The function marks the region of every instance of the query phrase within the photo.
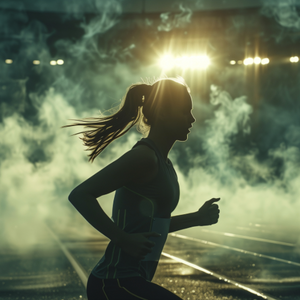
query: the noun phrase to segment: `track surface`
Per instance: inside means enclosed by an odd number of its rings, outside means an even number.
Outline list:
[[[238,300],[263,299],[275,300],[279,299],[288,300],[300,300],[300,253],[297,241],[299,237],[299,231],[291,229],[288,235],[283,233],[274,226],[250,223],[239,227],[231,226],[223,229],[219,226],[190,229],[169,235],[155,276],[153,281],[176,293],[185,300],[204,299],[234,299]],[[44,227],[42,238],[31,249],[21,250],[8,245],[2,245],[0,252],[0,299],[6,300],[27,299],[53,299],[57,300],[78,299],[87,299],[85,291],[86,281],[91,270],[104,253],[108,240],[84,223],[76,228],[61,228],[59,224],[49,223],[32,225]]]

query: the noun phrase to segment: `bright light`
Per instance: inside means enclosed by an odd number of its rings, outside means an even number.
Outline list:
[[[57,62],[58,65],[63,65],[64,63],[65,62],[61,59],[58,59]]]
[[[6,59],[5,62],[7,64],[12,64],[13,62],[13,60],[11,59]]]
[[[269,63],[271,61],[267,58],[263,58],[261,61],[261,64],[264,65]]]
[[[170,55],[165,55],[160,61],[160,66],[164,69],[170,69],[176,67],[178,67],[184,69],[206,69],[210,63],[208,56],[204,55],[200,55],[186,56],[188,55],[179,56],[175,58],[174,57]]]
[[[230,63],[231,65],[235,65],[236,63],[236,61],[235,60],[231,60]]]
[[[299,61],[299,57],[297,56],[292,56],[294,57],[290,57],[290,62],[295,63]]]
[[[52,60],[51,62],[50,60],[50,65],[54,65],[53,66],[57,64],[58,63],[54,60]]]
[[[255,57],[254,60],[255,65],[256,64],[260,64],[261,62],[261,58],[259,57]]]
[[[35,65],[39,65],[40,63],[40,61],[38,60],[34,60],[33,63]]]
[[[249,65],[254,63],[254,62],[253,58],[249,57],[249,58],[244,59],[244,65]]]
[[[160,62],[160,66],[164,69],[170,69],[174,67],[175,65],[175,58],[174,60],[173,56],[169,55],[165,55],[165,56],[161,58]]]

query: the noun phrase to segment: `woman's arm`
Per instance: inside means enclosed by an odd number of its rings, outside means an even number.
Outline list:
[[[197,226],[201,226],[210,225],[214,224],[218,222],[219,214],[220,211],[217,204],[212,204],[215,202],[220,200],[220,198],[212,198],[212,199],[205,202],[204,204],[197,212],[186,214],[171,217],[171,221],[170,225],[169,232],[172,232],[192,227]]]
[[[155,153],[147,147],[140,146],[129,151],[117,160],[100,171],[76,187],[69,195],[69,200],[78,211],[93,227],[106,236],[113,242],[129,254],[136,257],[141,258],[150,252],[154,244],[148,239],[151,236],[158,236],[158,233],[150,233],[128,234],[118,227],[106,214],[98,203],[97,198],[114,191],[130,182],[134,181],[155,172],[157,167],[157,159]]]

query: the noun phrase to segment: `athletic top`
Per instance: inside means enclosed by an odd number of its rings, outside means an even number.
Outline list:
[[[133,148],[139,145],[146,145],[155,151],[158,161],[158,173],[149,183],[141,184],[128,184],[116,190],[113,206],[112,218],[115,223],[127,233],[139,233],[155,231],[161,234],[161,236],[148,238],[156,243],[152,250],[143,260],[139,260],[122,251],[120,247],[111,242],[108,245],[104,255],[92,271],[92,274],[99,278],[105,279],[112,278],[120,278],[140,276],[151,282],[153,277],[164,245],[169,231],[171,213],[177,205],[179,200],[179,187],[176,173],[170,160],[165,161],[154,142],[147,138],[143,138],[133,146]]]

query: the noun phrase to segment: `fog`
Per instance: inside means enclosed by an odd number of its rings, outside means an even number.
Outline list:
[[[69,120],[98,115],[119,104],[128,86],[133,83],[158,78],[163,74],[156,61],[144,62],[134,58],[134,52],[144,45],[137,43],[125,46],[117,41],[99,45],[103,33],[112,32],[119,23],[122,15],[122,1],[91,1],[86,2],[94,11],[93,17],[87,19],[81,11],[82,1],[63,2],[65,14],[61,15],[62,22],[73,19],[78,21],[83,34],[76,40],[62,38],[55,41],[55,49],[66,62],[61,66],[52,66],[48,63],[54,59],[46,40],[53,34],[40,20],[29,19],[24,5],[15,5],[13,10],[0,10],[0,35],[14,38],[2,39],[0,43],[1,58],[10,58],[9,48],[18,43],[19,51],[14,56],[12,65],[1,63],[0,74],[0,196],[0,242],[17,248],[28,249],[43,239],[43,223],[50,220],[64,226],[73,226],[80,217],[68,200],[68,195],[73,188],[130,149],[142,136],[133,128],[127,135],[112,143],[91,165],[80,139],[71,135],[83,129],[79,127],[61,129],[62,125],[71,124]],[[243,65],[233,68],[228,64],[201,90],[191,72],[165,71],[166,76],[183,76],[190,87],[194,105],[194,114],[197,120],[186,143],[177,142],[169,154],[178,175],[181,192],[180,202],[173,214],[180,214],[197,210],[207,200],[213,197],[221,197],[220,205],[221,213],[217,228],[222,229],[226,224],[254,222],[267,223],[288,228],[299,227],[300,158],[299,85],[299,71],[296,67],[292,74],[285,64],[270,66],[261,78],[259,104],[255,100],[255,95],[247,87],[248,76]],[[295,43],[298,38],[290,34],[300,27],[298,11],[294,1],[264,1],[259,13],[271,22],[274,35],[265,37],[280,45],[292,39]],[[153,35],[162,31],[170,33],[177,28],[184,28],[194,21],[193,9],[201,7],[201,1],[189,1],[188,5],[178,4],[178,12],[163,12],[158,23],[145,17],[144,21]],[[111,213],[113,193],[98,199],[107,213]],[[244,27],[233,16],[231,34],[240,34]],[[32,66],[33,58],[41,61],[40,66]]]

